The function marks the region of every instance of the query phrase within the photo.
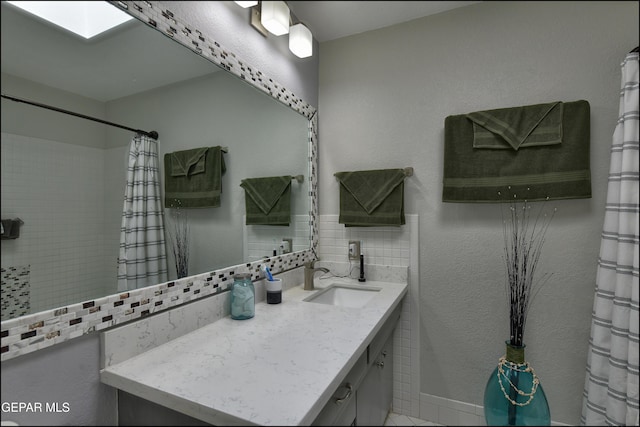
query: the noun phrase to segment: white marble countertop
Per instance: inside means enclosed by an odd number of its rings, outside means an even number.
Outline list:
[[[330,397],[407,292],[408,284],[377,281],[368,281],[360,285],[382,288],[363,308],[349,308],[301,301],[313,293],[333,283],[358,284],[357,280],[337,278],[323,279],[316,277],[316,291],[304,291],[301,285],[284,292],[282,303],[273,305],[263,302],[256,304],[255,318],[239,321],[226,317],[101,371],[101,382],[215,425],[308,425],[314,420]]]

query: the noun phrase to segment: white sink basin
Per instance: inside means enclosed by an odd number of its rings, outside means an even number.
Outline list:
[[[330,305],[355,308],[363,307],[368,302],[381,290],[381,288],[334,283],[312,295],[304,299],[303,301]]]

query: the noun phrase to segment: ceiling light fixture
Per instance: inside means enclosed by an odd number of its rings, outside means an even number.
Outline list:
[[[257,0],[255,1],[235,1],[236,5],[237,4],[243,8],[247,8],[252,7],[258,4],[258,2]]]
[[[287,5],[284,1],[261,1],[261,23],[269,32],[277,36],[289,33],[289,21],[290,17],[289,13],[289,9]]]
[[[290,51],[300,58],[306,58],[312,56],[313,50],[313,39],[311,31],[301,22],[290,27],[289,40],[289,47]]]
[[[289,48],[292,53],[300,58],[306,58],[313,55],[313,36],[309,28],[304,24],[300,22],[296,16],[291,13],[287,4],[283,1],[259,1],[255,2],[245,1],[234,1],[243,8],[251,7],[251,16],[250,22],[253,27],[264,36],[268,38],[268,32],[278,36],[284,34],[289,33]],[[253,3],[253,6],[247,4],[249,3]]]
[[[83,37],[89,39],[134,18],[106,2],[88,1],[7,1],[9,3],[38,17]]]

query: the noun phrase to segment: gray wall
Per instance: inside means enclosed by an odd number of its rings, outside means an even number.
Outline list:
[[[2,99],[2,116],[1,128],[4,132],[96,148],[106,148],[107,132],[107,127],[101,124],[87,120],[82,120],[72,116],[8,100]],[[71,111],[78,111],[90,116],[106,120],[105,104],[88,98],[40,84],[2,72],[1,77],[2,93],[21,98],[33,100]]]
[[[1,396],[4,402],[68,402],[70,411],[58,414],[20,413],[2,414],[2,420],[12,420],[24,425],[115,425],[117,420],[115,390],[101,384],[98,376],[100,347],[97,333],[2,363]],[[264,37],[248,25],[249,11],[240,8],[230,1],[220,2],[168,2],[161,4],[173,12],[177,18],[191,22],[206,35],[214,39],[248,63],[287,88],[310,104],[316,106],[318,97],[317,79],[319,55],[300,60],[288,51],[287,38]]]
[[[2,362],[2,402],[42,403],[43,412],[2,413],[2,420],[10,420],[23,425],[78,425],[82,426],[97,425],[117,425],[116,394],[113,389],[99,382],[99,361],[100,343],[97,334],[76,339],[69,342],[23,356],[17,359]],[[46,403],[57,403],[61,412],[56,413],[43,411]]]
[[[444,119],[449,115],[488,109],[557,101],[588,100],[591,106],[591,160],[593,199],[554,201],[550,206],[558,209],[548,233],[538,272],[553,272],[553,276],[533,301],[525,335],[526,355],[539,376],[550,403],[552,420],[572,424],[579,424],[597,262],[604,211],[611,139],[618,113],[621,62],[627,52],[638,45],[638,2],[484,2],[406,23],[321,44],[319,112],[320,214],[338,214],[338,184],[332,174],[336,171],[413,166],[416,174],[405,182],[406,212],[420,214],[420,254],[421,392],[482,406],[485,383],[504,350],[509,331],[502,256],[503,240],[499,205],[442,203]]]

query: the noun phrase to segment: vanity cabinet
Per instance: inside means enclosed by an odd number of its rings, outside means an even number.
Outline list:
[[[312,424],[316,426],[345,425],[354,425],[356,417],[356,391],[365,376],[368,367],[367,362],[367,354],[365,351],[360,357],[354,366],[341,382],[340,386],[336,389],[332,396]]]
[[[142,348],[138,325],[131,323],[103,332],[103,359],[106,365],[100,372],[101,382],[119,390],[120,425],[194,425],[198,419],[205,425],[364,425],[359,420],[369,416],[365,410],[369,404],[382,409],[377,416],[382,424],[389,406],[388,401],[377,401],[377,394],[392,393],[391,377],[379,376],[381,362],[392,371],[390,338],[398,321],[403,298],[409,288],[406,283],[370,281],[370,285],[381,288],[362,309],[329,308],[323,304],[308,303],[304,299],[310,295],[299,286],[288,290],[281,305],[256,304],[256,317],[252,320],[238,323],[228,316],[151,348]],[[153,330],[162,330],[164,317],[151,316]]]
[[[383,425],[386,418],[391,408],[393,384],[393,332],[400,316],[400,306],[398,306],[360,357],[352,369],[345,377],[328,402],[315,420],[311,425],[320,426]]]
[[[118,426],[200,426],[204,427],[213,425],[163,406],[118,389]]]
[[[356,397],[357,415],[357,423],[364,426],[373,425],[383,425],[386,418],[391,409],[392,401],[393,379],[393,337],[389,337],[380,351],[371,363],[366,375],[357,391]]]

